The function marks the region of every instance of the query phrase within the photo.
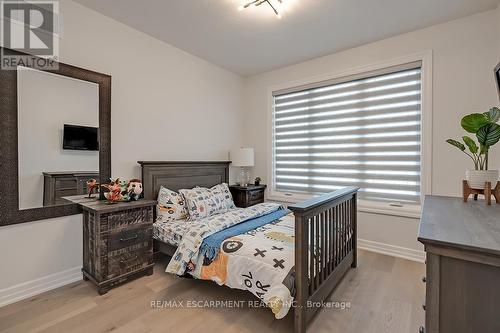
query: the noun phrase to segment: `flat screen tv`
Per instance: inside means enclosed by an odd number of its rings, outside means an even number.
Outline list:
[[[495,68],[495,75],[499,97],[500,99],[500,62]]]
[[[99,151],[98,128],[64,124],[63,139],[63,149],[68,150],[76,150]]]

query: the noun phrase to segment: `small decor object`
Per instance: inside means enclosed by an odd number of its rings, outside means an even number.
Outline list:
[[[128,187],[128,183],[126,180],[122,180],[118,179],[117,180],[120,186],[122,198],[123,201],[128,201],[128,193],[127,189]]]
[[[474,134],[479,142],[479,147],[476,143],[470,136],[463,136],[463,140],[464,144],[456,140],[448,139],[447,142],[460,150],[472,159],[476,169],[466,171],[467,186],[471,189],[486,191],[486,183],[496,186],[499,176],[499,170],[488,170],[488,165],[490,148],[500,140],[500,125],[497,124],[500,118],[500,109],[493,107],[487,112],[481,114],[479,113],[469,114],[462,118],[461,123],[462,128],[468,132]],[[466,193],[464,187],[464,199]],[[492,199],[486,197],[487,201]]]
[[[128,201],[137,201],[142,193],[143,189],[141,180],[137,179],[133,179],[128,182],[126,193],[128,197]]]
[[[259,186],[261,181],[261,178],[260,177],[256,177],[254,183],[255,186]]]
[[[115,203],[123,201],[137,201],[140,197],[143,191],[142,182],[138,179],[132,179],[129,181],[123,181],[118,178],[114,179],[112,178],[110,183],[101,185],[101,187],[109,191],[103,194],[109,203]]]
[[[122,187],[119,179],[115,179],[115,180],[111,179],[111,183],[101,185],[101,187],[106,189],[109,191],[104,193],[105,198],[106,198],[108,203],[113,204],[123,200],[122,191]]]
[[[86,183],[87,186],[88,198],[93,198],[95,197],[91,195],[95,193],[95,190],[99,191],[100,185],[96,179],[88,179]]]
[[[240,148],[235,150],[230,151],[230,156],[231,162],[233,166],[240,166],[239,185],[245,187],[248,185],[249,181],[248,171],[246,167],[254,167],[254,148]]]

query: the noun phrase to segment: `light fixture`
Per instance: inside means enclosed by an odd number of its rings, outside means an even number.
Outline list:
[[[276,6],[270,1],[272,0],[254,0],[249,2],[244,5],[239,6],[238,9],[240,11],[246,9],[251,6],[255,6],[256,7],[266,3],[271,7],[275,14],[276,14],[277,18],[281,19],[281,14],[278,10]],[[283,0],[275,0],[278,1],[281,5]]]

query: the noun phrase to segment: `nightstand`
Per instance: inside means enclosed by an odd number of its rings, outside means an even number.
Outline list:
[[[244,187],[237,185],[230,185],[229,188],[233,198],[235,205],[238,207],[244,208],[252,206],[256,204],[264,202],[264,193],[267,186],[265,185],[249,185],[248,187]]]
[[[142,200],[112,204],[108,204],[104,201],[92,200],[77,200],[83,211],[83,266],[82,270],[84,280],[89,280],[98,287],[99,294],[104,294],[111,288],[116,285],[146,274],[150,276],[153,272],[153,242],[152,235],[153,231],[154,213],[157,201],[151,200]]]

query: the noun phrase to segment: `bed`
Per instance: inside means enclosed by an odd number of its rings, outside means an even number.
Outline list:
[[[307,323],[321,307],[307,305],[324,301],[338,284],[349,269],[357,266],[357,237],[356,206],[357,188],[349,187],[308,200],[304,202],[287,206],[293,215],[289,214],[276,221],[272,226],[282,228],[292,228],[292,237],[293,247],[291,268],[293,289],[294,328],[295,332],[305,332]],[[139,161],[142,171],[144,194],[145,199],[156,199],[161,186],[174,191],[198,186],[207,188],[222,183],[229,183],[229,161]],[[178,252],[183,232],[182,225],[172,226],[170,231],[159,230],[166,238],[154,237],[154,249],[171,257]],[[249,237],[247,233],[237,236],[239,239]],[[228,240],[234,241],[234,237]]]

